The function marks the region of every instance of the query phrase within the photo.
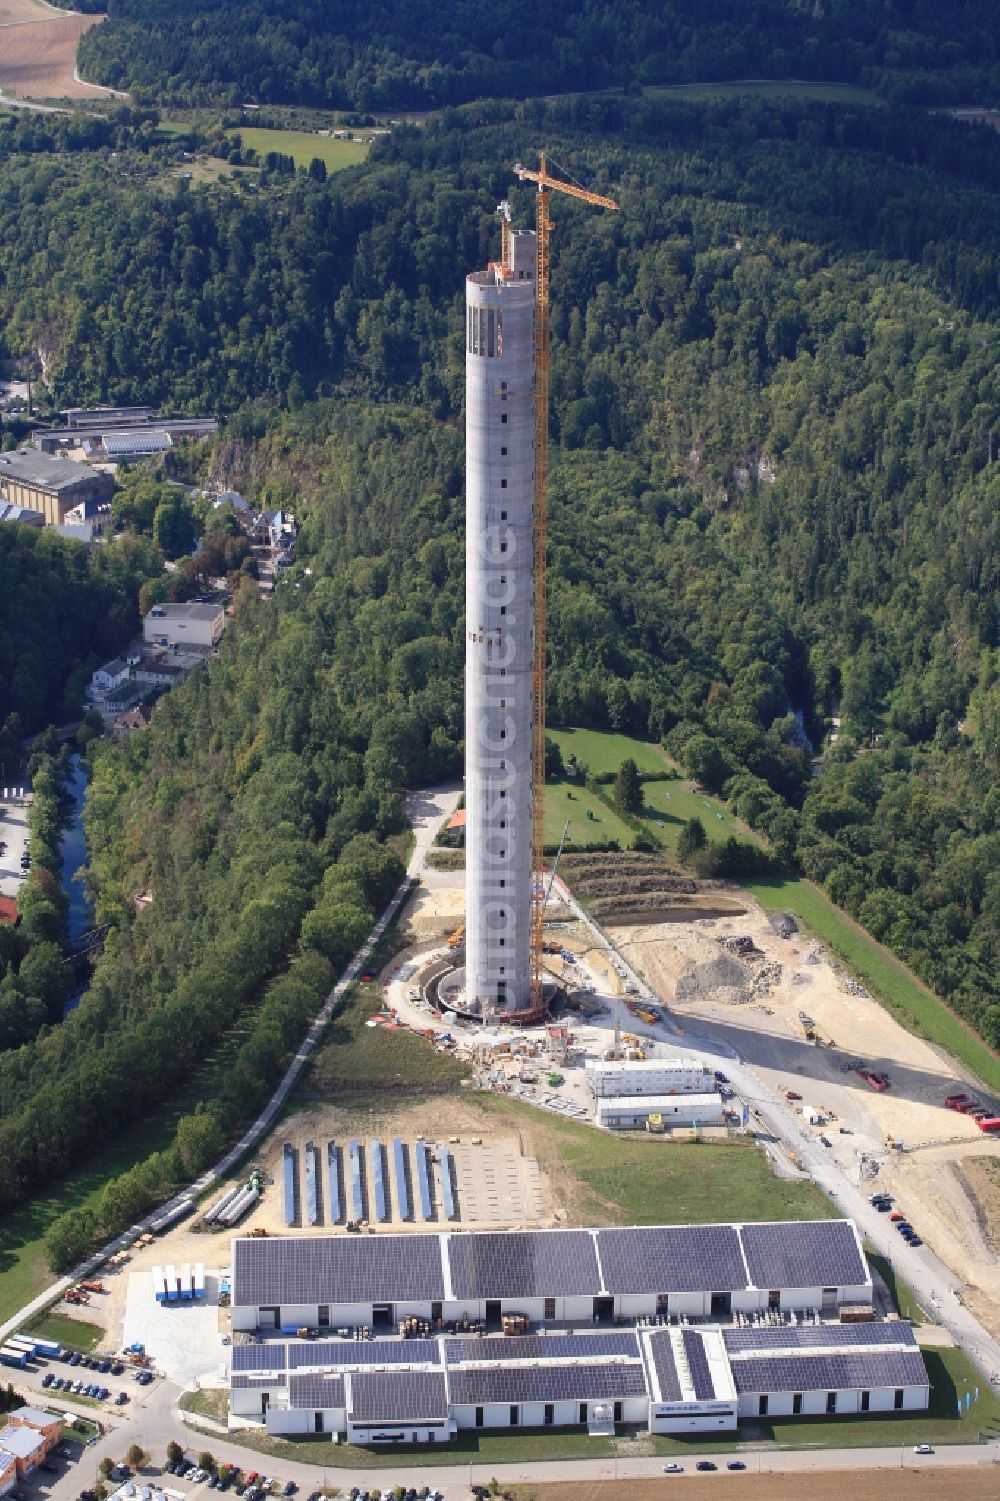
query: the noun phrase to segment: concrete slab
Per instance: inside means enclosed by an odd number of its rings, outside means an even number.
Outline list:
[[[216,1380],[219,1364],[229,1361],[219,1328],[218,1274],[206,1272],[206,1296],[204,1301],[159,1304],[155,1301],[151,1269],[133,1271],[129,1274],[124,1323],[123,1345],[139,1342],[144,1345],[157,1370],[181,1386],[195,1380]]]

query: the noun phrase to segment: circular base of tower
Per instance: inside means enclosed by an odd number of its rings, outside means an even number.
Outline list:
[[[562,988],[553,977],[547,975],[543,981],[543,996],[540,1004],[532,1005],[528,1000],[524,1006],[483,1011],[478,1000],[470,1000],[466,995],[464,965],[453,958],[443,962],[425,977],[422,989],[426,1000],[441,1014],[449,1012],[466,1020],[485,1023],[521,1026],[539,1025],[544,1021]],[[456,957],[460,962],[463,956],[459,953]]]

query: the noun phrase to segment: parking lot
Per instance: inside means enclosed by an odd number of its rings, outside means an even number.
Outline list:
[[[0,895],[15,898],[27,874],[20,863],[28,848],[27,810],[30,803],[30,793],[22,804],[9,799],[2,801],[2,787],[0,787],[0,844],[4,845],[0,853]]]

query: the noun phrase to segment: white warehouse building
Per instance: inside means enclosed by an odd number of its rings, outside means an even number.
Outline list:
[[[626,1096],[689,1094],[707,1095],[719,1092],[712,1071],[695,1059],[679,1057],[637,1060],[586,1060],[585,1077],[590,1092],[598,1099]]]
[[[598,1324],[668,1315],[704,1319],[770,1311],[834,1314],[842,1304],[872,1304],[872,1283],[855,1225],[849,1219],[827,1221],[495,1232],[417,1233],[358,1238],[339,1235],[234,1239],[233,1250],[232,1326],[235,1333],[313,1328],[394,1330],[402,1319],[416,1316],[439,1328],[464,1318],[498,1326],[503,1313],[521,1313],[534,1323]]]
[[[273,1435],[321,1434],[363,1445],[447,1442],[460,1431],[579,1426],[604,1435],[622,1424],[660,1434],[734,1432],[740,1420],[783,1415],[802,1416],[923,1411],[928,1405],[930,1384],[910,1325],[897,1322],[745,1328],[644,1326],[612,1331],[561,1331],[512,1336],[271,1342],[236,1345],[232,1351],[231,1426],[262,1425]]]
[[[616,1096],[596,1100],[595,1118],[598,1125],[610,1130],[644,1129],[648,1124],[657,1128],[715,1126],[724,1124],[724,1108],[719,1094],[691,1094]]]

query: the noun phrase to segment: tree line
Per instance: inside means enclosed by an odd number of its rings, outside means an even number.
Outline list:
[[[637,0],[625,11],[606,0],[515,0],[503,13],[458,0],[444,6],[416,0],[406,6],[346,0],[332,10],[320,0],[225,0],[208,8],[201,0],[107,0],[107,21],[81,38],[80,63],[86,78],[128,90],[141,101],[297,103],[361,109],[426,109],[475,99],[717,79],[780,78],[858,82],[877,86],[893,97],[961,103],[994,97],[1000,73],[996,14],[986,0],[959,0],[945,9],[926,0],[839,0],[833,5],[805,5],[789,0]],[[86,8],[104,10],[104,0],[86,0]]]

